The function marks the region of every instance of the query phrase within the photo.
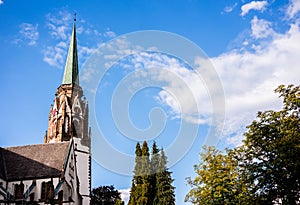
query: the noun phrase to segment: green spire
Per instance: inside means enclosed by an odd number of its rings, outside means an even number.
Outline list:
[[[76,37],[76,13],[75,15],[73,28],[72,35],[69,47],[68,54],[65,66],[63,79],[62,84],[75,84],[79,85],[78,66],[77,46]]]

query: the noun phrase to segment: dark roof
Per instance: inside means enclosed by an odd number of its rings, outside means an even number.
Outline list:
[[[0,148],[0,177],[9,181],[44,178],[57,177],[61,176],[65,160],[70,142],[62,142],[60,143],[53,143],[33,145],[21,146],[4,148]]]

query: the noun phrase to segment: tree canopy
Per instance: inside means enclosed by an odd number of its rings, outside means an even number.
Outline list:
[[[186,201],[189,201],[195,204],[260,204],[264,205],[271,204],[278,204],[291,205],[300,204],[300,99],[300,87],[292,85],[285,86],[281,85],[275,91],[283,101],[282,109],[277,111],[269,110],[262,112],[258,112],[257,117],[247,128],[245,135],[245,139],[240,147],[222,152],[213,147],[205,148],[201,155],[201,160],[199,165],[195,165],[196,178],[187,178],[188,183],[192,188],[186,197]]]
[[[98,188],[94,188],[92,191],[91,196],[91,204],[94,205],[124,205],[124,203],[121,199],[120,194],[115,188],[113,185],[109,185],[111,186],[99,186]]]
[[[197,175],[193,180],[191,178],[187,178],[187,182],[192,188],[185,198],[185,201],[189,201],[195,204],[204,204],[208,205],[221,204],[249,204],[248,201],[251,200],[251,191],[247,185],[245,176],[244,176],[239,164],[235,150],[226,150],[226,153],[223,153],[213,147],[207,147],[203,146],[204,150],[201,154],[201,160],[199,165],[195,165],[194,168]]]
[[[256,183],[256,196],[261,199],[262,203],[269,202],[279,202],[291,205],[300,203],[300,91],[299,86],[295,86],[291,85],[287,86],[281,85],[275,91],[283,100],[283,105],[282,109],[278,111],[270,110],[262,112],[258,112],[257,119],[253,121],[251,125],[247,126],[248,130],[245,134],[246,140],[244,141],[245,151],[247,158],[245,165],[250,171],[253,183]]]

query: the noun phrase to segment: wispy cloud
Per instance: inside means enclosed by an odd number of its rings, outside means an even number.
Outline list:
[[[43,52],[44,55],[43,60],[51,66],[59,68],[63,68],[63,64],[64,64],[66,59],[65,58],[68,46],[66,42],[62,41],[53,46],[48,46]]]
[[[295,17],[295,15],[299,13],[300,9],[300,1],[298,0],[290,0],[290,5],[288,6],[287,13],[288,17],[291,18]]]
[[[228,6],[225,7],[223,11],[227,13],[229,13],[233,11],[236,7],[238,4],[236,2],[232,5]]]
[[[273,91],[279,84],[299,84],[299,80],[300,70],[298,69],[300,48],[300,29],[299,20],[289,22],[290,26],[285,32],[279,33],[274,30],[272,22],[254,16],[250,23],[251,29],[248,35],[244,36],[244,41],[249,43],[240,45],[240,49],[231,50],[209,59],[214,65],[223,85],[225,93],[226,112],[226,116],[223,134],[223,140],[230,144],[240,144],[247,126],[255,118],[256,114],[259,110],[275,109],[280,109],[281,101]],[[141,52],[137,55],[133,55],[131,61],[133,69],[149,68],[160,68],[161,73],[156,71],[155,79],[166,82],[164,90],[158,93],[157,100],[170,108],[169,114],[177,118],[185,118],[190,122],[201,124],[209,124],[212,111],[209,101],[209,95],[203,83],[196,74],[175,58],[162,54],[154,53]],[[179,105],[174,96],[182,96],[182,99],[188,99],[185,95],[188,88],[193,94],[199,106],[200,115],[195,112],[195,107],[191,104],[189,100],[183,101]],[[173,73],[180,77],[185,82],[188,87],[181,86],[175,78],[169,75]],[[113,60],[119,56],[108,56]],[[163,72],[164,69],[172,71],[170,72]],[[125,47],[129,45],[123,44]]]
[[[282,34],[274,32],[269,23],[265,19],[260,22],[252,22],[252,24],[263,24],[263,28],[258,29],[254,25],[251,32],[256,41],[256,47],[248,51],[247,48],[240,50],[232,50],[210,59],[218,73],[225,90],[226,116],[223,133],[223,140],[227,143],[236,145],[241,143],[247,125],[254,119],[256,114],[259,110],[276,109],[280,108],[280,101],[274,91],[277,86],[281,84],[291,84],[289,83],[299,84],[299,80],[300,70],[298,69],[300,48],[296,45],[300,45],[300,29],[299,24],[291,24],[289,30]],[[212,111],[209,105],[209,97],[202,82],[190,71],[179,64],[173,63],[169,68],[179,74],[184,80],[192,91],[197,101],[198,105],[201,105],[199,109],[201,115],[193,115],[194,111],[194,107],[187,101],[182,101],[186,103],[179,108],[172,95],[162,91],[158,96],[162,103],[170,107],[173,113],[183,112],[183,117],[189,117],[189,122],[202,123],[208,124]],[[167,89],[182,95],[186,93],[185,88],[180,86],[168,76],[164,75],[166,81],[170,82]],[[264,37],[270,36],[269,43],[265,44]],[[253,21],[259,21],[255,16]]]
[[[51,66],[61,68],[63,68],[67,52],[69,41],[71,35],[73,19],[73,15],[68,11],[63,8],[52,13],[47,14],[46,17],[47,22],[46,23],[52,41],[51,42],[52,45],[47,46],[43,51],[44,56],[43,60]],[[107,29],[102,33],[98,31],[91,25],[86,22],[82,19],[77,20],[76,28],[77,34],[78,46],[79,64],[85,61],[87,57],[96,52],[100,42],[102,41],[101,37],[107,39],[115,37],[117,35],[109,29]],[[92,44],[88,44],[88,40],[84,41],[80,41],[81,35],[86,39],[92,39]],[[82,46],[81,42],[86,43]]]
[[[44,54],[43,61],[45,62],[51,66],[59,68],[63,68],[66,58],[68,46],[68,41],[71,35],[72,23],[72,14],[67,11],[63,9],[56,12],[47,14],[46,17],[46,21],[47,19],[46,25],[49,30],[50,38],[56,41],[56,43],[50,42],[55,45],[50,45],[43,49],[43,56]]]
[[[161,82],[162,89],[155,98],[158,102],[171,108],[168,113],[170,118],[175,119],[182,118],[188,122],[199,124],[209,123],[212,110],[210,102],[210,97],[200,76],[180,60],[174,57],[158,52],[139,52],[138,54],[134,54],[129,61],[132,66],[126,66],[137,70],[148,69],[147,74],[147,79],[156,82]],[[190,99],[195,96],[196,103]],[[144,73],[140,71],[140,75],[144,75]],[[138,76],[139,78],[144,76]]]
[[[32,46],[36,45],[37,41],[39,37],[38,26],[38,24],[32,25],[34,24],[27,23],[23,23],[18,27],[20,28],[18,36],[14,41],[14,43],[18,44],[23,42],[30,46]]]
[[[112,31],[109,29],[107,29],[103,34],[103,36],[108,38],[112,38],[116,37],[116,33]]]
[[[252,2],[245,4],[241,7],[241,16],[245,16],[250,10],[253,10],[264,11],[266,7],[268,4],[268,2],[266,1],[252,1]]]
[[[258,19],[257,16],[253,16],[255,17],[251,20],[251,34],[255,39],[259,39],[266,38],[275,34],[274,30],[272,28],[272,23],[266,20],[262,19]]]
[[[46,24],[49,29],[49,32],[52,38],[63,40],[69,39],[68,38],[69,35],[70,37],[70,32],[72,28],[70,25],[71,25],[72,19],[72,14],[65,10],[61,10],[54,14],[47,14],[46,16],[47,20],[47,24]]]

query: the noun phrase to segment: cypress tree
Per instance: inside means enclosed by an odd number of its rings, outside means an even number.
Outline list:
[[[142,147],[141,167],[141,176],[142,180],[141,191],[141,195],[139,199],[137,201],[138,204],[145,205],[152,205],[151,194],[152,187],[151,186],[151,169],[149,157],[150,155],[148,146],[146,141],[144,141]]]
[[[152,146],[151,159],[151,188],[152,186],[151,195],[151,200],[154,201],[157,192],[156,183],[157,174],[159,171],[159,163],[160,157],[159,148],[158,150],[157,146],[155,141]]]
[[[163,150],[159,150],[155,142],[152,144],[151,161],[150,158],[149,149],[146,141],[144,141],[142,147],[137,142],[135,154],[136,155],[134,173],[130,195],[130,197],[128,205],[175,205],[175,198],[174,191],[175,189],[172,185],[173,180],[171,176],[171,172],[167,169],[167,158]]]
[[[132,184],[130,194],[130,198],[128,204],[129,205],[136,205],[137,203],[137,201],[140,196],[140,190],[139,190],[141,186],[142,182],[141,176],[140,171],[141,173],[141,161],[142,151],[139,143],[137,143],[136,145],[135,156],[136,154],[135,162],[134,175],[132,180]]]
[[[160,151],[159,166],[158,170],[160,171],[156,174],[156,194],[154,200],[154,205],[175,205],[175,193],[174,195],[175,188],[172,184],[173,180],[171,176],[172,171],[171,173],[168,169],[167,166],[167,158],[164,152],[162,148]]]

